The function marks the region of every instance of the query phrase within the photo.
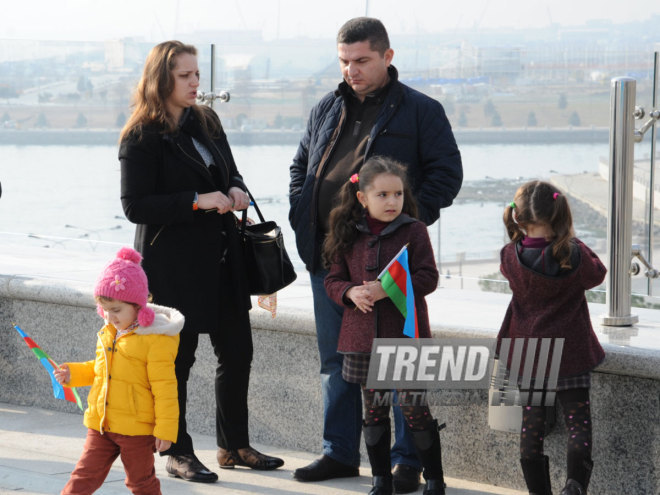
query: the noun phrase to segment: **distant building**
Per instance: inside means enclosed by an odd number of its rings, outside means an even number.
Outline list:
[[[522,48],[515,46],[495,46],[489,45],[479,47],[477,55],[477,73],[481,76],[487,77],[495,84],[515,84],[521,76],[523,71],[522,58]]]

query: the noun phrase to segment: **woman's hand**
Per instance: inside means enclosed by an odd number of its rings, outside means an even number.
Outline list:
[[[235,211],[247,209],[249,207],[250,199],[247,193],[243,190],[237,187],[233,187],[229,189],[228,194],[231,199],[233,203],[231,208]]]
[[[58,368],[54,368],[53,374],[58,383],[62,385],[66,385],[70,380],[70,369],[65,363]]]
[[[218,190],[214,192],[201,194],[198,195],[198,208],[205,210],[216,210],[220,215],[233,210],[232,208],[233,200]]]
[[[164,440],[157,438],[155,438],[155,447],[158,452],[162,452],[167,450],[171,447],[172,443],[172,442],[168,440]]]

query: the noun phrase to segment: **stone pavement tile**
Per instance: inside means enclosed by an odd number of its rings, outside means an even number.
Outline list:
[[[0,495],[15,493],[34,495],[58,494],[66,482],[81,453],[86,431],[80,414],[59,412],[35,408],[0,403]],[[166,457],[156,456],[155,464],[163,495],[189,494],[194,495],[236,495],[259,494],[286,495],[323,495],[327,494],[352,495],[369,493],[371,484],[370,469],[364,463],[360,470],[361,477],[339,479],[316,483],[301,483],[292,479],[292,474],[295,469],[306,465],[317,457],[313,454],[293,451],[255,444],[255,448],[266,453],[284,458],[285,464],[283,468],[268,472],[239,468],[224,470],[217,466],[214,437],[192,434],[198,458],[209,468],[218,473],[219,481],[214,484],[197,484],[169,477],[165,471]],[[523,492],[447,478],[447,495],[522,495]],[[121,462],[116,460],[105,483],[96,493],[102,495],[128,494],[124,484],[124,474]]]

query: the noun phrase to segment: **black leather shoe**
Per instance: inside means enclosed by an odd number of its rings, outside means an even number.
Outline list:
[[[321,481],[336,478],[359,476],[359,468],[341,463],[325,455],[314,461],[307,466],[295,470],[292,477],[298,481]]]
[[[217,474],[207,469],[197,458],[194,454],[187,454],[183,455],[173,455],[169,456],[166,466],[166,470],[171,477],[176,477],[181,478],[187,481],[210,483],[216,482],[218,478]]]
[[[404,464],[398,464],[394,466],[392,473],[395,491],[398,494],[411,493],[418,490],[420,483],[420,471],[416,468],[412,466]]]

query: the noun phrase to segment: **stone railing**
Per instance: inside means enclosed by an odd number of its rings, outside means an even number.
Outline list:
[[[595,464],[590,492],[601,494],[653,494],[660,493],[660,311],[637,310],[641,324],[628,328],[595,328],[607,353],[606,360],[593,375],[591,402],[594,426],[593,453]],[[250,437],[258,443],[319,453],[321,449],[321,428],[322,408],[317,350],[310,288],[302,283],[281,292],[277,318],[258,308],[251,311],[255,351],[250,386]],[[95,311],[89,285],[45,279],[0,276],[0,401],[77,412],[74,405],[52,398],[50,380],[10,324],[17,323],[45,350],[58,361],[80,361],[93,359],[97,331],[102,323]],[[525,489],[519,463],[518,434],[490,429],[488,422],[488,395],[486,390],[435,392],[429,398],[433,414],[448,425],[441,433],[444,467],[448,476],[520,489]],[[440,289],[428,299],[434,337],[494,337],[508,302],[508,295]],[[189,384],[188,422],[192,431],[214,435],[214,358],[207,337],[203,335]],[[553,486],[557,489],[564,483],[566,432],[558,407],[557,424],[546,437],[545,450],[550,457]],[[591,308],[594,321],[605,306],[594,304]]]

